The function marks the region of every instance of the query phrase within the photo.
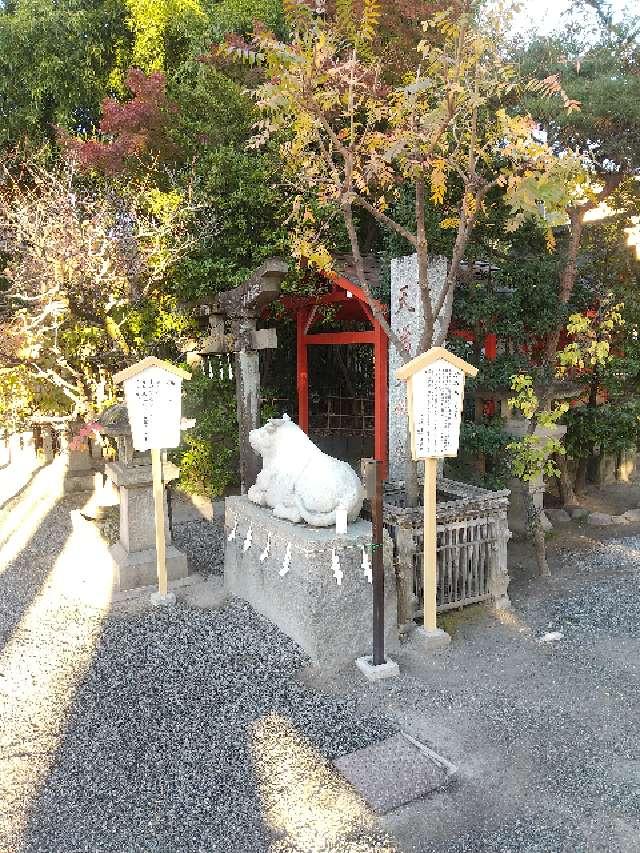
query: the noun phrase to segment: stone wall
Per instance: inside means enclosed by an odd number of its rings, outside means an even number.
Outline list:
[[[276,518],[270,510],[257,506],[243,497],[230,497],[225,500],[225,589],[227,593],[244,599],[301,646],[315,663],[332,667],[370,653],[372,646],[372,587],[362,567],[362,548],[371,544],[371,524],[361,519],[350,526],[346,535],[337,537],[334,529],[295,524]],[[385,546],[385,621],[387,645],[397,641],[395,589],[390,541],[388,537]],[[332,565],[332,549],[339,557],[341,577],[339,585]],[[285,567],[285,556],[290,547],[290,563]],[[250,547],[246,543],[250,529]]]

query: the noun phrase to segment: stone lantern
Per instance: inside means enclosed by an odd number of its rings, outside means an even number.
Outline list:
[[[149,451],[141,452],[134,449],[126,404],[117,404],[100,414],[98,419],[102,427],[102,433],[115,439],[117,447],[117,460],[107,463],[105,470],[106,475],[118,489],[120,505],[120,530],[119,541],[110,548],[114,564],[114,588],[122,590],[155,585],[157,581],[156,566],[154,506],[151,455]],[[172,544],[169,528],[166,495],[165,489],[164,504],[166,547],[166,564],[169,581],[183,578],[188,575],[187,557]],[[166,453],[162,453],[163,483],[178,479],[180,469],[166,459]]]

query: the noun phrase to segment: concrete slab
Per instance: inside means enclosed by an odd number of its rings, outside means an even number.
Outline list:
[[[356,658],[356,666],[365,677],[369,681],[373,682],[400,675],[399,665],[388,656],[384,664],[374,665],[372,657],[366,656]]]
[[[168,606],[172,605],[176,603],[176,596],[174,592],[169,592],[164,595],[159,592],[153,592],[150,597],[151,604],[154,606]]]
[[[137,551],[127,551],[119,541],[109,548],[113,559],[113,577],[114,591],[123,591],[139,587],[154,586],[157,582],[157,568],[155,547]],[[186,555],[172,545],[166,545],[166,564],[169,581],[173,581],[186,577],[188,573],[188,563]]]
[[[201,579],[197,582],[183,588],[180,592],[179,598],[187,604],[194,607],[204,609],[218,609],[226,603],[227,597],[224,587],[224,580],[222,576],[213,576],[206,579]]]
[[[450,635],[442,629],[438,628],[429,632],[423,628],[416,628],[413,633],[411,643],[414,648],[419,648],[427,652],[431,652],[438,651],[447,647],[451,641]]]
[[[455,766],[413,738],[402,732],[392,737],[371,746],[361,749],[335,760],[334,766],[365,800],[376,813],[385,814],[441,788],[449,783],[456,771]]]

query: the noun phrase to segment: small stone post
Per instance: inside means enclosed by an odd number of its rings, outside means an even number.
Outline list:
[[[50,464],[54,459],[52,427],[47,424],[42,424],[40,428],[41,429],[42,443],[43,460],[45,464]]]
[[[150,454],[145,453],[134,456],[130,435],[120,443],[125,449],[124,457],[106,465],[106,474],[118,489],[120,498],[120,540],[110,548],[115,568],[114,589],[122,590],[155,585],[157,581],[155,516],[153,488],[153,475]],[[164,489],[164,506],[167,576],[170,581],[188,576],[187,557],[172,544],[168,521],[166,494]],[[163,461],[163,479],[165,483],[177,478],[180,471],[171,463]]]
[[[495,608],[499,610],[509,609],[511,604],[508,594],[509,577],[508,572],[508,542],[511,537],[506,510],[501,510],[498,514],[498,520],[496,526],[496,541],[492,547],[494,551],[494,556],[490,578],[490,590],[494,603]]]

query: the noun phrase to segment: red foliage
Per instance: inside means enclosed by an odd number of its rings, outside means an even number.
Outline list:
[[[61,132],[60,141],[68,156],[75,161],[81,169],[88,170],[96,169],[110,175],[118,174],[126,169],[132,159],[149,152],[167,156],[173,148],[166,135],[169,117],[177,111],[177,105],[167,98],[165,75],[159,71],[147,75],[138,68],[130,68],[127,75],[126,84],[133,96],[130,100],[123,102],[107,97],[102,104],[102,116],[99,126],[99,133],[107,139],[82,140]]]

